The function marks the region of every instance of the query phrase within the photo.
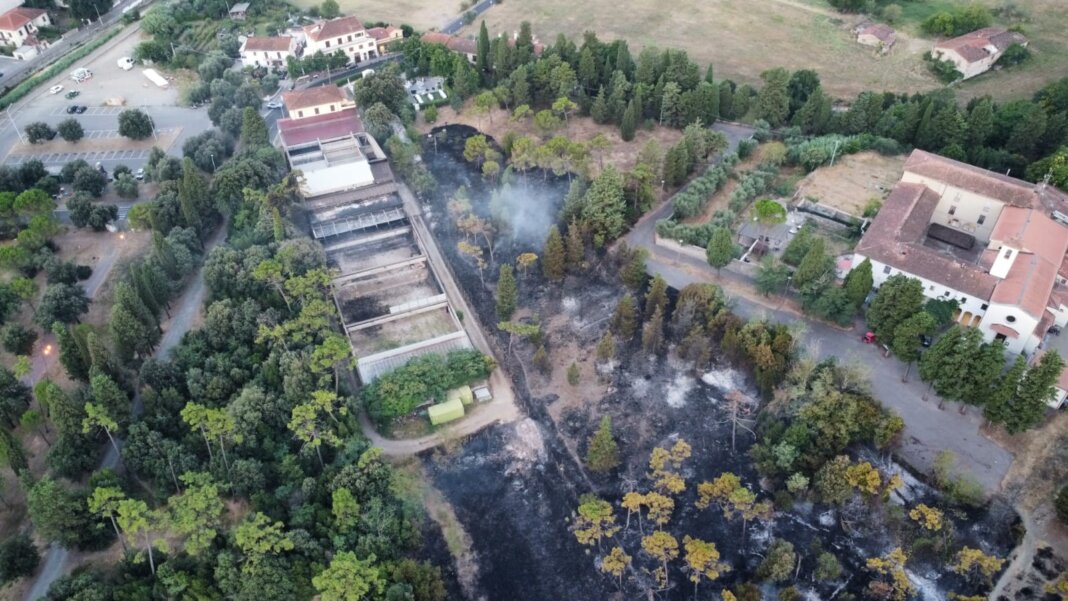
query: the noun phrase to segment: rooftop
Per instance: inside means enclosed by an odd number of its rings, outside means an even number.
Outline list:
[[[302,90],[296,90],[283,93],[282,97],[287,110],[291,112],[304,108],[325,105],[333,102],[340,103],[349,100],[346,94],[340,87],[333,85],[326,85]]]
[[[10,10],[0,15],[0,30],[7,31],[14,31],[33,21],[42,15],[46,14],[45,10],[20,6]]]
[[[292,147],[316,141],[324,142],[364,132],[362,123],[355,108],[348,108],[336,112],[300,119],[280,119],[277,123],[282,142],[287,147]]]
[[[385,40],[396,37],[399,37],[401,30],[392,26],[388,26],[386,27],[376,27],[368,29],[367,32],[370,36],[377,40]]]
[[[1068,195],[1053,187],[1041,184],[1034,184],[921,150],[914,150],[906,161],[904,171],[938,180],[953,186],[996,199],[1014,207],[1065,211],[1068,207]]]
[[[295,38],[288,36],[262,37],[252,36],[247,38],[242,48],[245,51],[272,51],[283,52],[291,50]]]
[[[353,33],[365,31],[365,27],[359,19],[353,16],[341,17],[307,26],[304,29],[305,35],[314,41],[318,41],[337,37]]]
[[[866,27],[860,31],[860,35],[871,35],[885,43],[892,43],[896,38],[896,33],[894,29],[884,24],[874,24]]]
[[[250,3],[245,2],[243,3],[238,3],[233,5],[229,12],[230,14],[247,12],[250,6]]]
[[[1022,34],[999,27],[988,27],[937,43],[934,48],[941,50],[952,50],[970,62],[974,62],[985,59],[992,54],[1003,52],[1014,43],[1026,44],[1027,40]]]

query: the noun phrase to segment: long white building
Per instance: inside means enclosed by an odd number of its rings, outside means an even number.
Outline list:
[[[978,327],[987,341],[1004,340],[1010,352],[1033,354],[1051,327],[1068,325],[1068,195],[1046,184],[1033,184],[916,149],[908,158],[901,178],[857,246],[853,261],[854,268],[866,258],[872,262],[875,287],[899,272],[922,281],[926,297],[959,302],[957,321],[963,325]]]

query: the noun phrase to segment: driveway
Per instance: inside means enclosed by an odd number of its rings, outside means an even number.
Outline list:
[[[749,278],[726,269],[718,274],[706,261],[654,245],[655,222],[671,214],[670,202],[665,202],[640,221],[624,239],[629,245],[643,247],[649,252],[647,267],[650,274],[660,274],[671,287],[678,289],[692,283],[707,282],[719,285],[732,297],[734,312],[747,319],[767,319],[779,323],[804,325],[798,341],[800,346],[821,359],[835,358],[843,362],[858,362],[869,368],[872,392],[886,406],[896,411],[906,423],[899,452],[903,459],[919,470],[929,471],[937,454],[944,449],[954,453],[960,470],[973,476],[989,494],[997,491],[1013,460],[1012,454],[981,434],[982,417],[972,408],[962,415],[957,404],[948,402],[939,410],[939,398],[932,393],[927,401],[923,400],[927,387],[913,373],[908,382],[902,382],[903,364],[895,359],[883,357],[879,349],[860,340],[861,324],[846,332],[787,309],[780,297],[765,298],[756,293]],[[727,134],[731,149],[736,148],[738,141],[748,136],[744,127],[716,124],[715,129]]]

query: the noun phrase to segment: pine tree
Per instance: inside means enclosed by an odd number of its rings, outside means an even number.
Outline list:
[[[605,332],[597,344],[596,351],[598,361],[605,362],[612,360],[615,356],[615,342],[611,332]]]
[[[580,271],[584,262],[585,256],[585,244],[582,235],[581,228],[576,220],[572,219],[567,229],[568,237],[566,243],[567,269],[573,273]]]
[[[663,331],[664,317],[663,308],[658,306],[653,314],[644,325],[642,335],[642,342],[643,350],[648,353],[655,354],[659,353],[663,345]]]
[[[986,400],[984,407],[984,415],[988,421],[998,423],[1004,423],[1011,419],[1014,409],[1011,403],[1016,395],[1027,369],[1026,359],[1022,356],[1017,356],[1014,362],[1007,372],[1000,377],[996,386]]]
[[[637,325],[637,319],[635,302],[633,298],[630,294],[626,294],[619,302],[612,318],[611,329],[615,334],[626,340],[630,340],[634,336]]]
[[[269,136],[267,127],[263,118],[253,107],[246,107],[243,112],[242,117],[242,125],[240,135],[241,146],[246,149],[251,148],[269,146]]]
[[[71,326],[57,322],[52,328],[57,340],[60,361],[69,376],[73,379],[87,382],[89,377],[89,358],[85,355],[75,339]]]
[[[586,460],[587,467],[593,472],[608,472],[618,466],[620,462],[617,444],[613,436],[610,416],[605,415],[601,420],[599,427],[595,434],[589,439]]]
[[[713,232],[706,249],[706,254],[709,264],[716,268],[718,272],[732,261],[734,257],[734,245],[732,239],[730,230],[722,226],[714,227]]]
[[[604,86],[600,86],[599,90],[590,108],[590,115],[595,122],[599,124],[603,124],[608,122],[608,108]]]
[[[637,125],[637,118],[634,100],[632,99],[624,112],[621,123],[621,139],[628,142],[634,139]]]
[[[645,306],[644,315],[652,315],[658,308],[662,311],[666,310],[667,300],[667,286],[666,282],[661,275],[657,274],[650,283],[645,296]]]
[[[848,273],[844,281],[843,287],[849,300],[855,309],[859,309],[870,292],[873,285],[872,266],[869,259],[865,258],[863,262]]]
[[[1064,367],[1064,363],[1056,350],[1050,350],[1043,354],[1037,364],[1031,366],[1023,377],[1012,401],[1012,411],[1004,422],[1006,430],[1013,435],[1038,425],[1048,409],[1047,403],[1055,393],[1054,387]]]
[[[576,386],[580,383],[581,373],[577,363],[573,362],[569,366],[567,372],[567,379],[568,383],[572,386]]]
[[[513,269],[510,263],[505,263],[500,266],[498,282],[497,283],[497,295],[496,310],[498,318],[503,321],[508,321],[516,309],[517,301],[517,287]]]
[[[542,262],[543,272],[545,278],[551,281],[557,282],[563,279],[566,271],[566,256],[563,239],[556,225],[552,225],[550,229],[544,248],[545,248]]]

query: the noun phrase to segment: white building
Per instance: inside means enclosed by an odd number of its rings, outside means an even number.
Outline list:
[[[39,39],[37,35],[39,28],[53,25],[46,10],[24,7],[16,7],[0,15],[0,45],[13,46],[13,57],[20,60],[31,58],[36,55],[39,50],[49,46],[48,42]]]
[[[307,45],[305,51],[309,55],[318,52],[325,54],[332,54],[340,50],[354,63],[367,60],[379,56],[378,40],[371,36],[361,22],[355,17],[341,17],[307,26],[303,30]]]
[[[241,46],[240,53],[243,64],[247,66],[266,67],[280,67],[285,66],[287,59],[292,56],[296,57],[297,45],[295,38],[289,36],[263,37],[252,36],[247,38]]]
[[[326,85],[303,90],[296,90],[283,93],[282,98],[287,111],[287,116],[291,119],[299,119],[331,113],[355,107],[355,103],[347,94],[344,89],[334,85]]]
[[[936,44],[931,54],[935,59],[952,62],[965,80],[989,70],[1009,47],[1015,43],[1026,47],[1028,42],[1025,36],[1017,32],[997,27],[988,27],[954,38]]]
[[[1051,327],[1068,325],[1068,195],[1044,184],[1032,184],[916,149],[908,159],[902,177],[857,246],[853,261],[854,268],[867,258],[872,262],[875,287],[897,273],[920,279],[928,298],[958,301],[957,322],[981,329],[985,340],[1003,339],[1010,353],[1034,353]]]

